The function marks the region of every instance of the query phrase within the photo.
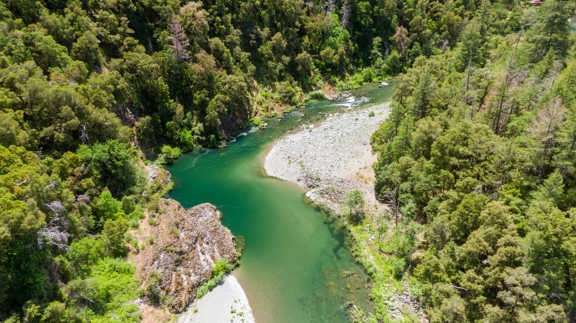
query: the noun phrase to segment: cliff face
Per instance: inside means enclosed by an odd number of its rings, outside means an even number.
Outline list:
[[[230,231],[220,223],[220,212],[212,205],[208,203],[202,204],[186,210],[177,201],[170,199],[160,199],[157,212],[150,212],[146,219],[142,222],[136,235],[142,249],[133,257],[137,278],[143,282],[143,287],[147,292],[149,300],[153,303],[160,303],[168,307],[171,312],[182,312],[190,302],[194,300],[198,288],[210,279],[216,262],[223,259],[230,263],[237,261],[238,255],[235,247],[234,238]]]

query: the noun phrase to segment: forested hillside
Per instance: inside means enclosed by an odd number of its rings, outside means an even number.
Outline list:
[[[401,79],[393,99],[391,116],[373,136],[373,147],[380,155],[376,166],[378,198],[394,206],[392,217],[399,219],[398,231],[414,222],[422,223],[424,233],[407,243],[401,275],[411,276],[421,284],[421,299],[432,322],[561,322],[574,321],[576,314],[576,59],[575,36],[568,22],[575,7],[574,1],[544,0],[541,6],[513,9],[502,18],[495,17],[499,4],[488,4],[473,17],[463,30],[456,46],[440,55],[419,58]]]
[[[175,1],[119,1],[9,0],[0,2],[0,286],[0,320],[49,321],[139,321],[137,307],[130,301],[139,296],[132,269],[123,259],[127,252],[127,228],[136,226],[146,207],[154,207],[159,194],[157,184],[147,185],[142,170],[142,151],[161,162],[198,147],[216,145],[250,123],[251,118],[273,111],[278,107],[302,103],[305,91],[335,85],[352,73],[359,72],[352,85],[400,72],[417,57],[454,45],[457,35],[476,3],[414,3],[370,1]]]
[[[302,101],[303,93],[329,82],[333,84],[350,73],[361,71],[363,67],[374,66],[361,74],[358,81],[371,81],[376,77],[400,72],[420,55],[427,55],[455,45],[460,30],[479,4],[474,2],[452,2],[444,5],[439,2],[327,1],[208,1],[198,2],[164,1],[49,1],[18,0],[0,3],[2,58],[2,94],[3,122],[9,125],[2,144],[18,144],[33,150],[58,151],[74,150],[79,144],[114,139],[126,141],[133,135],[124,125],[136,130],[140,144],[145,147],[166,143],[188,150],[203,144],[213,144],[244,126],[258,111],[253,111],[253,103],[264,109],[275,103],[296,104]]]

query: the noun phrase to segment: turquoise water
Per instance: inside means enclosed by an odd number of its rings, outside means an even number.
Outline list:
[[[305,123],[320,121],[329,113],[345,109],[331,102],[312,102],[306,107],[287,114],[282,120],[270,120],[268,128],[245,136],[223,149],[191,154],[182,157],[170,169],[175,182],[175,189],[169,194],[187,208],[203,202],[209,202],[217,206],[223,213],[222,222],[237,236],[242,236],[247,243],[240,265],[235,274],[244,288],[252,306],[257,322],[262,323],[346,322],[347,303],[351,300],[369,308],[369,280],[360,266],[356,263],[348,250],[343,232],[334,226],[326,223],[324,215],[304,202],[302,190],[292,184],[264,176],[262,164],[266,152],[275,139]],[[365,88],[353,92],[356,97],[364,96],[370,99],[370,104],[381,102],[389,98],[392,92],[392,87],[380,88]]]

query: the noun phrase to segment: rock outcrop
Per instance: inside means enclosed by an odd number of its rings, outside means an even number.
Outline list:
[[[156,192],[164,188],[168,187],[171,182],[171,176],[169,172],[165,169],[155,164],[151,164],[149,165],[143,166],[145,171],[147,175],[147,182],[148,186],[152,188]]]
[[[190,302],[194,300],[197,289],[211,278],[215,263],[223,259],[230,263],[236,262],[238,258],[234,238],[229,229],[225,228],[220,221],[220,213],[214,205],[205,203],[186,210],[177,201],[170,199],[160,199],[157,212],[150,212],[140,225],[138,232],[134,233],[141,247],[138,253],[134,255],[133,262],[136,267],[136,274],[138,279],[143,282],[143,287],[147,292],[150,301],[162,303],[171,311],[177,313],[183,311]]]

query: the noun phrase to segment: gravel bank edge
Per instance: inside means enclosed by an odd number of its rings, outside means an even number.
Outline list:
[[[189,306],[188,310],[184,313],[180,315],[177,321],[179,323],[204,323],[208,322],[217,323],[244,322],[242,323],[255,323],[253,312],[246,295],[242,287],[236,278],[233,275],[229,274],[224,277],[221,283],[212,290]]]
[[[373,187],[375,179],[372,167],[376,159],[376,155],[372,152],[370,142],[371,135],[389,115],[389,108],[388,103],[384,103],[365,108],[359,108],[341,113],[329,115],[326,120],[317,125],[303,125],[300,131],[285,136],[275,142],[264,159],[264,171],[268,176],[294,183],[307,190],[306,196],[311,200],[328,208],[335,213],[342,213],[348,193],[354,190],[360,190],[363,194],[368,212],[378,212],[386,207],[376,200]]]

